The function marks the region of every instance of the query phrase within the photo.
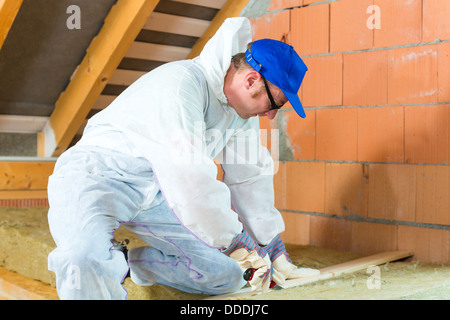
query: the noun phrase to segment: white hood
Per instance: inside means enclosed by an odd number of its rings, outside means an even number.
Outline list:
[[[208,84],[215,94],[218,99],[223,103],[228,103],[223,91],[224,78],[230,65],[232,56],[238,53],[243,52],[247,49],[247,44],[252,41],[251,32],[251,26],[249,20],[243,16],[236,18],[227,18],[223,24],[212,38],[208,41],[199,57],[195,58],[194,61],[202,65]]]

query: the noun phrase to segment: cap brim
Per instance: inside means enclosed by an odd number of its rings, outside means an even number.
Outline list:
[[[288,92],[284,92],[285,95],[288,100],[296,112],[300,117],[305,118],[306,116],[305,112],[299,98],[297,94],[293,94]]]

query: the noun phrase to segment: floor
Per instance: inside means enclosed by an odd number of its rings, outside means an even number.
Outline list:
[[[273,291],[255,296],[236,297],[233,299],[288,300],[411,300],[415,299],[426,300],[450,300],[450,265],[439,265],[419,262],[408,259],[382,265],[376,270],[365,270],[310,284],[299,287]],[[53,273],[47,270],[47,256],[55,246],[48,229],[46,216],[48,208],[43,207],[33,208],[0,208],[0,239],[2,239],[2,250],[0,250],[0,267],[13,271],[30,279],[34,279],[54,287],[55,281]],[[291,245],[287,244],[287,248],[291,258],[296,265],[314,268],[318,269],[356,259],[362,257],[350,252],[342,252],[318,247]],[[203,295],[188,294],[171,288],[161,286],[139,287],[128,279],[123,283],[130,300],[194,300],[208,298]],[[124,229],[120,228],[115,234],[117,239],[130,238],[130,247],[144,245],[144,243]]]

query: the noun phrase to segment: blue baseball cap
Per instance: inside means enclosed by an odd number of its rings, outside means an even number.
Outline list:
[[[306,72],[308,69],[293,47],[283,42],[271,39],[262,39],[253,42],[251,48],[245,52],[246,62],[254,69],[263,75],[269,81],[280,88],[299,116],[305,119],[306,115],[298,96],[298,92]]]

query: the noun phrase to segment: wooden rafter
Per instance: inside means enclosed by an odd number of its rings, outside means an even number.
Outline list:
[[[61,94],[56,103],[55,108],[44,129],[39,135],[38,142],[38,150],[39,156],[53,157],[58,156],[66,149],[97,99],[106,85],[108,80],[116,69],[129,48],[160,0],[118,0],[117,4],[110,11],[101,30],[88,49],[86,55],[65,91]]]
[[[188,57],[190,59],[198,56],[209,39],[211,39],[222,24],[227,18],[234,17],[238,17],[247,4],[248,4],[249,0],[228,0],[220,11],[216,15],[208,28],[201,38],[198,40],[192,49]]]
[[[0,0],[0,50],[8,34],[13,23],[20,8],[22,4],[23,0]]]

